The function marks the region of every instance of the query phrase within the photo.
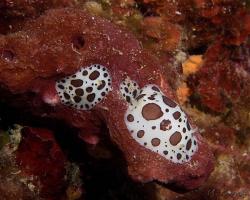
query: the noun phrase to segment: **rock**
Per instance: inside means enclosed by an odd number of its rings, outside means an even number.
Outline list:
[[[40,197],[47,198],[52,198],[54,199],[62,197],[66,187],[67,187],[67,183],[65,178],[66,174],[66,159],[62,151],[58,145],[55,140],[52,132],[44,129],[30,128],[27,127],[22,129],[22,140],[16,152],[16,161],[23,174],[28,177],[33,177],[33,180],[30,181],[34,188],[39,188],[39,193]]]
[[[127,162],[129,175],[136,181],[143,182],[157,181],[174,189],[190,190],[198,187],[207,179],[213,168],[213,156],[208,146],[198,133],[190,119],[181,110],[176,101],[173,93],[166,80],[162,65],[156,57],[150,52],[142,49],[138,40],[129,32],[99,17],[90,15],[82,10],[74,9],[56,9],[49,11],[44,15],[29,23],[20,32],[0,37],[0,50],[1,54],[0,63],[0,80],[4,89],[10,92],[9,102],[25,109],[29,108],[33,114],[63,120],[71,126],[77,128],[81,134],[85,132],[101,136],[103,123],[108,127],[111,141],[120,148]],[[195,139],[196,150],[192,153],[192,157],[180,163],[176,163],[157,152],[146,148],[133,138],[129,131],[124,119],[130,103],[123,98],[120,88],[122,81],[129,79],[138,84],[139,88],[138,92],[143,91],[143,86],[155,85],[156,91],[147,88],[152,94],[149,98],[152,102],[156,101],[153,96],[157,93],[157,98],[162,97],[165,104],[172,113],[176,108],[184,118],[179,121],[174,121],[175,128],[179,130],[178,122],[188,127],[190,137]],[[100,84],[104,82],[109,85],[101,100],[95,98],[99,93],[99,87],[103,89]],[[88,84],[93,84],[91,96],[86,95]],[[101,73],[103,69],[107,70],[110,80],[105,81],[105,73]],[[156,132],[156,134],[167,134],[166,138],[171,136],[169,131],[164,133]],[[88,101],[88,106],[81,107],[82,103]],[[185,141],[184,137],[181,138],[182,149]],[[139,94],[135,94],[134,99],[139,98]],[[84,91],[76,92],[77,88]],[[2,95],[1,99],[8,98]],[[182,122],[185,118],[186,124]],[[172,145],[176,145],[175,141]],[[61,88],[60,83],[63,83]]]

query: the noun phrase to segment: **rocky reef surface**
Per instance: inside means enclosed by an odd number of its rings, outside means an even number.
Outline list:
[[[0,29],[1,125],[0,143],[1,153],[0,190],[4,199],[171,199],[249,199],[249,86],[249,38],[250,26],[249,1],[199,0],[169,1],[140,0],[98,1],[6,1],[0,2]],[[171,133],[167,138],[162,138],[160,132]],[[151,132],[156,135],[151,139]],[[86,81],[85,86],[80,81]],[[22,125],[13,127],[17,123]]]

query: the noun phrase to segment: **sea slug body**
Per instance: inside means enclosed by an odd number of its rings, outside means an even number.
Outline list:
[[[88,67],[82,67],[79,71],[72,75],[64,78],[58,81],[57,80],[56,89],[57,91],[62,103],[68,106],[83,110],[89,110],[92,108],[104,98],[111,89],[111,78],[109,73],[107,69],[103,66],[98,64],[95,64]]]
[[[136,96],[134,103],[128,107],[128,109],[125,115],[125,122],[132,136],[138,143],[168,159],[175,163],[181,163],[189,161],[191,157],[197,150],[198,145],[194,135],[195,130],[191,126],[185,113],[181,109],[179,105],[164,95],[156,85],[146,85],[140,92],[138,96]]]

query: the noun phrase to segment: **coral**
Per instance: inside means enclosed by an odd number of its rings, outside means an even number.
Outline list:
[[[192,200],[209,199],[216,199],[220,200],[224,199],[229,200],[239,199],[240,200],[249,199],[249,188],[250,188],[247,170],[249,166],[249,159],[248,152],[245,148],[241,149],[242,148],[237,141],[237,130],[229,127],[222,123],[216,123],[218,124],[205,128],[203,136],[206,137],[214,152],[216,157],[216,165],[215,169],[209,178],[204,185],[202,185],[199,189],[186,194],[179,194],[160,188],[159,189],[160,196],[164,199]]]
[[[186,61],[182,63],[183,74],[186,76],[189,76],[190,74],[194,74],[198,71],[202,64],[202,56],[200,55],[194,55],[190,56]]]
[[[152,18],[156,18],[155,22],[158,21],[153,27],[157,27],[160,21],[165,21],[172,28],[164,27],[163,30],[167,30],[167,32],[174,36],[172,41],[178,41],[177,32],[176,33],[177,24],[181,26],[184,31],[183,34],[185,35],[183,38],[182,46],[188,47],[191,51],[197,49],[203,49],[212,42],[218,40],[222,40],[224,44],[233,45],[239,45],[245,42],[250,32],[249,25],[250,16],[249,13],[246,0],[218,0],[214,1],[208,0],[193,0],[171,1],[157,0],[159,1],[151,0],[137,0],[140,9],[143,14]],[[160,35],[161,31],[154,29],[155,31],[154,35]],[[151,27],[150,23],[148,28]]]
[[[22,129],[22,140],[15,154],[16,156],[16,161],[19,167],[23,174],[27,176],[34,176],[34,187],[40,187],[39,195],[44,198],[50,198],[57,199],[61,197],[64,189],[67,185],[66,181],[64,177],[66,174],[65,168],[66,164],[66,159],[63,153],[54,138],[53,133],[47,130],[42,129],[38,129],[26,127]]]
[[[249,45],[242,45],[241,47],[233,48],[224,46],[220,43],[216,43],[218,44],[211,45],[204,56],[204,62],[202,66],[198,72],[189,78],[189,86],[193,89],[193,93],[197,95],[202,105],[207,107],[213,111],[219,113],[225,112],[227,109],[231,109],[232,105],[238,102],[245,102],[250,97],[247,93],[248,89],[248,81],[249,77],[247,59],[241,61],[238,59],[237,52],[246,49],[241,54],[242,58],[249,55]]]
[[[187,41],[189,45],[193,48],[198,48],[206,45],[214,41],[219,39],[223,41],[223,43],[233,45],[239,45],[243,43],[247,38],[250,32],[249,25],[250,15],[246,8],[246,1],[236,0],[220,0],[216,1],[204,0],[187,0],[185,1],[179,1],[179,10],[184,16],[180,22],[186,27],[188,36],[191,36],[189,41]]]
[[[78,166],[74,165],[74,168],[69,166],[67,159],[56,141],[51,131],[44,129],[24,127],[16,125],[11,129],[0,133],[0,136],[4,136],[10,139],[0,148],[0,168],[1,180],[0,185],[1,197],[5,199],[34,199],[38,198],[45,199],[60,199],[66,196],[65,189],[69,190],[74,186],[75,189],[79,191],[77,196],[81,196],[82,187],[80,182],[76,180],[80,176],[76,174],[74,178],[68,174],[73,173]],[[0,137],[0,141],[3,142],[2,137]]]
[[[175,24],[169,22],[168,18],[152,16],[148,16],[143,19],[142,23],[142,27],[143,33],[144,33],[146,38],[144,39],[150,38],[156,40],[157,44],[157,46],[155,43],[151,44],[152,48],[154,48],[159,51],[169,52],[173,52],[174,51],[178,48],[181,42],[181,27]]]
[[[72,6],[75,4],[73,0],[52,0],[36,1],[16,0],[2,0],[0,3],[0,8],[1,12],[0,16],[9,17],[19,17],[36,16],[38,15],[49,8],[61,7]]]
[[[181,105],[183,104],[187,101],[190,94],[190,90],[187,86],[186,83],[184,83],[180,85],[177,89],[176,93],[179,101]]]
[[[34,18],[39,16],[46,10],[52,8],[60,8],[64,7],[73,6],[77,4],[76,1],[72,0],[46,0],[40,1],[12,0],[2,0],[0,3],[0,34],[5,34],[18,31],[19,30],[21,30],[24,25],[29,19]]]
[[[20,105],[23,101],[23,108],[29,107],[33,114],[59,119],[78,129],[81,135],[100,136],[103,132],[100,127],[104,122],[109,130],[110,138],[122,151],[127,163],[129,175],[135,180],[142,182],[157,181],[169,185],[176,189],[194,189],[206,180],[213,168],[213,157],[207,145],[197,132],[188,132],[188,136],[192,139],[194,146],[186,145],[194,151],[186,161],[181,164],[173,162],[168,158],[139,144],[131,135],[124,119],[131,102],[127,102],[122,95],[126,89],[120,91],[121,83],[129,78],[137,83],[140,88],[152,84],[158,87],[157,98],[162,95],[166,100],[164,107],[173,107],[178,111],[173,117],[179,118],[179,115],[185,118],[185,114],[180,109],[174,101],[174,95],[166,80],[161,64],[151,52],[142,49],[139,43],[131,33],[107,21],[96,16],[92,16],[85,12],[77,9],[57,9],[49,11],[44,15],[26,25],[23,30],[14,34],[0,37],[0,50],[1,54],[0,65],[0,78],[3,88],[12,94],[13,104]],[[88,86],[91,82],[95,97],[89,99],[88,96],[80,96],[76,87],[83,93],[88,92],[82,82],[86,81]],[[99,94],[98,87],[102,86],[103,80],[107,85],[111,80],[111,85],[106,88],[106,92],[100,100],[94,98]],[[98,71],[103,68],[108,71],[107,75],[110,79],[106,80],[105,73]],[[82,103],[86,104],[86,98],[89,106],[81,110]],[[73,94],[69,89],[72,85],[76,88]],[[68,94],[63,97],[59,95],[66,91]],[[69,101],[71,106],[64,106]],[[85,71],[91,75],[84,76]],[[195,126],[190,119],[191,127]],[[178,143],[179,136],[174,141]],[[91,104],[92,99],[96,102]],[[186,144],[184,140],[180,143]],[[187,126],[182,124],[184,129]],[[74,79],[78,77],[79,81]]]

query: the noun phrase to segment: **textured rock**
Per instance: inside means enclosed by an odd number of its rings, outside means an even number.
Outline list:
[[[6,34],[15,32],[21,30],[25,23],[30,19],[35,18],[41,15],[44,11],[49,9],[52,8],[60,8],[72,6],[76,5],[76,1],[72,0],[41,0],[43,1],[37,0],[33,1],[21,0],[2,0],[0,3],[0,34]]]
[[[36,16],[38,15],[49,8],[62,7],[71,6],[75,4],[73,0],[52,0],[36,1],[16,0],[2,0],[0,3],[0,9],[1,13],[0,16],[9,17],[17,17]]]
[[[49,198],[54,199],[61,198],[64,194],[65,188],[67,187],[67,183],[65,178],[66,174],[66,159],[62,151],[58,145],[55,140],[52,132],[44,129],[30,128],[22,128],[22,140],[20,144],[16,153],[16,161],[23,174],[24,174],[28,177],[34,177],[34,181],[31,181],[34,186],[35,187],[39,188],[39,196],[45,198]]]
[[[57,199],[65,199],[66,195],[67,195],[69,199],[74,199],[73,196],[77,194],[80,198],[82,194],[83,189],[81,180],[79,179],[80,175],[79,167],[75,164],[69,162],[57,142],[52,131],[46,129],[26,127],[23,127],[19,125],[15,125],[6,131],[0,131],[0,142],[2,146],[0,148],[0,177],[1,175],[0,186],[1,198],[6,200],[19,199],[48,199],[52,200]]]
[[[239,47],[232,48],[228,46],[223,46],[221,42],[217,42],[209,47],[207,51],[204,56],[204,62],[202,66],[198,72],[190,77],[188,83],[192,89],[199,97],[200,103],[211,110],[218,113],[222,113],[236,105],[244,102],[248,108],[249,90],[249,66],[248,62],[249,50],[249,44],[246,44]]]
[[[139,43],[132,34],[105,20],[88,14],[80,10],[74,9],[60,9],[49,11],[44,15],[30,23],[21,32],[0,37],[0,80],[3,87],[19,97],[13,101],[17,106],[21,102],[32,109],[33,114],[61,119],[72,126],[78,128],[81,135],[97,135],[101,133],[100,127],[105,122],[109,130],[110,138],[122,151],[127,162],[129,175],[135,180],[142,182],[157,181],[174,188],[193,189],[199,186],[206,180],[213,168],[213,157],[207,145],[196,130],[193,134],[197,140],[198,149],[189,161],[181,164],[175,163],[157,153],[140,145],[131,137],[124,119],[129,103],[122,96],[120,89],[120,83],[128,78],[137,82],[138,86],[141,88],[149,84],[157,85],[164,95],[173,101],[174,96],[165,78],[161,63],[149,52],[142,49]],[[89,111],[73,108],[62,104],[56,90],[56,82],[73,75],[81,68],[87,68],[92,64],[99,64],[107,68],[112,79],[111,91]],[[76,100],[69,98],[72,103]]]

